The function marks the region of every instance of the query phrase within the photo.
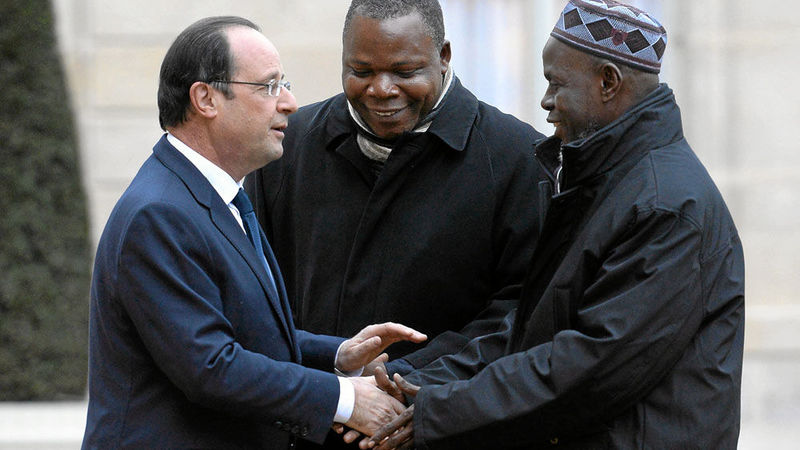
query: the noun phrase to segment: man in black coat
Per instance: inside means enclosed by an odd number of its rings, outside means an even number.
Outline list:
[[[459,351],[470,339],[495,331],[503,318],[518,302],[523,276],[531,256],[539,226],[535,179],[545,179],[533,155],[534,144],[544,137],[528,125],[480,101],[462,86],[450,67],[450,43],[445,40],[441,8],[436,0],[354,0],[349,9],[343,32],[343,94],[303,108],[291,117],[284,142],[284,157],[247,177],[246,186],[282,268],[297,325],[308,331],[346,336],[368,324],[383,319],[402,322],[435,338],[428,346],[397,344],[389,349],[391,371],[406,373],[443,355]]]
[[[744,322],[744,265],[741,241],[721,195],[683,136],[679,109],[671,90],[657,80],[667,36],[662,26],[646,13],[614,1],[569,1],[543,51],[544,73],[550,84],[541,102],[556,130],[554,136],[537,146],[536,152],[551,177],[554,190],[517,313],[509,317],[504,331],[472,341],[461,353],[440,359],[406,379],[422,388],[405,387],[409,396],[416,394],[413,407],[372,438],[376,442],[407,424],[380,446],[381,450],[398,446],[434,449],[575,448],[734,449],[738,441]]]

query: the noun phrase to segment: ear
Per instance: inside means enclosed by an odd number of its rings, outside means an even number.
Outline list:
[[[440,62],[442,70],[442,74],[445,74],[447,71],[451,57],[451,45],[449,41],[445,40],[440,51]]]
[[[601,97],[604,103],[613,99],[621,90],[623,82],[623,77],[622,72],[617,65],[607,62],[600,67],[601,84],[602,88]]]
[[[189,91],[189,97],[192,108],[190,109],[195,113],[202,117],[209,119],[216,117],[217,113],[217,100],[216,96],[218,92],[213,89],[208,83],[198,81],[192,84]]]

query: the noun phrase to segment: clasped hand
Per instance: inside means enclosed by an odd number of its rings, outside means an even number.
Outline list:
[[[381,363],[375,369],[374,377],[358,378],[359,382],[353,385],[368,385],[379,391],[385,398],[389,399],[393,412],[388,412],[383,408],[373,409],[364,411],[369,416],[373,426],[378,425],[373,429],[374,433],[364,432],[368,435],[372,433],[372,437],[363,438],[359,444],[360,449],[368,449],[377,446],[376,450],[409,449],[413,448],[413,418],[414,406],[404,407],[406,396],[414,397],[421,388],[404,380],[398,373],[394,375],[395,382],[390,380],[384,367]],[[350,443],[356,440],[361,434],[355,429],[344,434],[343,438],[345,442]],[[333,427],[339,434],[345,430],[341,425]],[[358,387],[355,394],[358,398]]]
[[[412,404],[395,418],[381,427],[371,438],[362,440],[359,445],[362,449],[371,448],[377,446],[376,450],[405,450],[414,448],[413,421],[414,405]],[[375,370],[375,379],[378,386],[390,395],[400,401],[404,401],[406,396],[415,397],[421,388],[412,384],[403,379],[399,374],[394,374],[394,382],[390,381],[384,367],[380,367]]]
[[[381,371],[380,384],[373,377],[350,378],[355,391],[355,402],[353,412],[346,425],[353,429],[345,434],[345,440],[352,443],[362,432],[366,435],[373,435],[406,411],[402,390],[389,380],[383,365],[389,357],[383,351],[393,343],[406,340],[418,343],[426,339],[425,335],[403,325],[392,323],[385,323],[366,327],[355,336],[341,344],[337,358],[336,367],[341,372],[351,372],[365,367],[365,374],[372,374],[374,369]],[[345,429],[339,424],[334,424],[334,430],[340,433]],[[365,439],[361,444],[365,449],[369,443]]]

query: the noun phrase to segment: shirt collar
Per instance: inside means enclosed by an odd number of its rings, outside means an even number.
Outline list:
[[[178,139],[178,138],[167,132],[167,141],[174,147],[194,165],[209,182],[223,200],[225,204],[230,204],[242,186],[244,180],[236,181],[225,171]]]

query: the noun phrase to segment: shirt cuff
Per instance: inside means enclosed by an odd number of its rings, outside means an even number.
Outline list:
[[[339,382],[340,388],[339,399],[334,419],[334,422],[345,424],[349,420],[352,415],[354,407],[355,397],[354,387],[351,381],[344,377],[337,377]]]
[[[334,363],[334,373],[339,376],[346,377],[355,377],[359,376],[363,373],[364,367],[351,371],[347,372],[343,372],[339,370],[336,366],[338,365],[338,359],[339,353],[344,342],[337,348]]]

